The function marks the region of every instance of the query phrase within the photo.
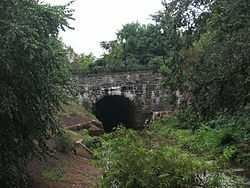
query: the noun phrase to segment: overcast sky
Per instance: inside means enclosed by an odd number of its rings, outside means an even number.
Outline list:
[[[123,25],[127,23],[139,21],[141,23],[149,23],[151,20],[150,15],[162,9],[161,0],[76,0],[72,7],[72,8],[75,9],[74,18],[77,19],[70,24],[76,29],[72,31],[70,30],[60,34],[66,44],[72,46],[77,53],[88,53],[93,52],[95,56],[99,56],[103,53],[99,45],[101,41],[107,41],[115,39],[115,34]],[[70,1],[68,0],[43,0],[44,2],[52,4],[64,4]]]

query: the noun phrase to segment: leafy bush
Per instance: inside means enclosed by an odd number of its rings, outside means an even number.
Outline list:
[[[194,112],[192,108],[189,106],[184,106],[180,109],[179,110],[177,114],[176,114],[178,122],[178,127],[181,128],[192,129],[194,131],[198,129],[201,125],[201,118],[198,113]]]
[[[241,164],[246,167],[250,168],[250,139],[241,143],[236,146],[237,148],[236,156],[235,157],[235,161],[240,164]]]
[[[68,133],[64,132],[60,132],[55,138],[56,150],[60,152],[67,153],[71,152],[72,151],[74,146],[74,142],[70,135]]]
[[[101,146],[102,142],[102,139],[99,137],[94,137],[90,136],[87,130],[82,130],[80,134],[82,135],[83,140],[82,142],[90,149],[96,149]]]
[[[235,153],[236,155],[237,148],[234,146],[227,146],[223,151],[223,157],[226,161],[230,161],[233,157],[234,159]]]
[[[241,187],[241,185],[224,174],[219,172],[215,162],[214,163],[208,162],[205,160],[187,152],[182,151],[180,148],[172,146],[157,146],[149,147],[144,143],[144,139],[139,136],[135,131],[122,129],[119,129],[110,135],[104,137],[103,146],[96,150],[96,154],[99,160],[98,163],[104,169],[104,173],[102,183],[102,187],[123,187],[132,188],[137,187],[141,188],[145,187],[149,188],[157,187],[172,188],[207,187],[205,188],[214,187],[222,188],[225,187]]]
[[[250,159],[249,161],[250,153],[250,148],[249,144],[250,136],[250,123],[249,114],[245,113],[241,113],[240,115],[228,116],[219,116],[215,119],[208,122],[207,121],[207,126],[213,127],[216,129],[221,131],[222,135],[221,134],[220,146],[224,148],[231,147],[235,148],[234,149],[234,154],[232,155],[232,159],[239,164],[249,167],[250,167]]]
[[[186,144],[192,143],[194,139],[193,135],[191,131],[187,129],[182,129],[176,128],[180,126],[179,125],[177,119],[173,117],[168,117],[170,118],[163,119],[159,121],[154,122],[149,131],[150,134],[150,132],[152,133],[157,137],[162,137],[160,138],[164,140],[164,142],[170,142],[180,146],[180,147],[184,146],[184,147],[188,145]]]
[[[184,125],[185,129],[179,128],[182,127],[179,122],[177,117],[171,117],[155,122],[151,127],[150,131],[157,135],[162,137],[165,141],[174,144],[183,149],[189,152],[197,154],[204,156],[209,159],[213,160],[217,158],[220,158],[226,161],[237,161],[241,164],[245,165],[250,166],[248,158],[250,154],[249,140],[249,119],[245,116],[219,116],[211,121],[198,122],[199,125],[196,131],[192,131],[185,126]]]
[[[59,30],[69,27],[67,20],[72,17],[72,12],[67,5],[63,6],[51,6],[36,0],[1,0],[0,3],[0,47],[0,87],[1,91],[0,98],[0,174],[0,186],[6,188],[12,188],[27,187],[27,181],[25,173],[25,169],[28,162],[34,157],[41,157],[48,153],[46,143],[47,138],[51,137],[51,133],[56,133],[58,124],[56,115],[62,105],[73,92],[71,82],[71,75],[69,71],[69,62],[64,45],[59,39]]]

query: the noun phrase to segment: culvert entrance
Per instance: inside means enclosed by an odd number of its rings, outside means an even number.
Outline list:
[[[95,114],[98,119],[103,123],[104,129],[107,132],[111,132],[116,126],[120,125],[124,126],[128,128],[132,128],[135,127],[135,108],[132,102],[127,98],[123,96],[119,96],[115,95],[116,96],[106,96],[104,97],[96,103],[95,108]]]

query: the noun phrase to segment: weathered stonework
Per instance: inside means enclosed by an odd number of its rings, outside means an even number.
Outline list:
[[[137,128],[140,128],[151,113],[153,111],[160,111],[169,110],[170,108],[167,98],[170,94],[168,90],[162,87],[163,76],[158,73],[154,73],[150,71],[143,71],[141,72],[133,72],[111,73],[102,74],[80,75],[81,74],[75,75],[79,82],[80,88],[80,99],[89,109],[94,110],[95,104],[105,96],[109,96],[116,95],[123,96],[130,99],[130,101],[134,104],[135,108],[136,118],[137,123],[136,124]]]

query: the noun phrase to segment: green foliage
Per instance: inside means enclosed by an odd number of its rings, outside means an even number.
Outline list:
[[[82,141],[88,148],[92,150],[92,149],[96,149],[100,147],[102,143],[102,139],[99,137],[97,137],[93,136],[95,137],[90,136],[87,130],[82,130],[80,134],[82,135],[83,141]]]
[[[117,37],[118,41],[122,44],[124,40],[125,40],[123,52],[123,56],[128,56],[129,60],[128,59],[129,62],[131,58],[133,58],[137,60],[137,64],[147,66],[149,62],[153,57],[157,55],[161,55],[159,45],[160,47],[160,43],[158,39],[159,30],[151,24],[147,25],[142,25],[138,23],[131,23],[123,26],[123,28],[117,33]]]
[[[246,146],[245,144],[245,147],[240,146],[240,147],[238,146],[237,154],[235,158],[237,159],[235,161],[243,166],[247,168],[250,168],[250,153],[249,142]]]
[[[189,94],[192,98],[191,106],[194,113],[204,118],[213,117],[219,112],[227,112],[234,113],[245,108],[249,101],[249,94],[250,90],[249,85],[249,55],[250,50],[249,41],[249,29],[250,23],[249,18],[248,4],[246,0],[235,1],[215,0],[211,1],[193,0],[189,1],[173,0],[165,3],[165,9],[155,16],[156,21],[166,30],[166,34],[172,36],[165,39],[166,43],[170,45],[167,64],[166,79],[166,84],[175,90],[179,89],[184,95]]]
[[[228,146],[224,149],[223,154],[223,156],[226,161],[229,161],[233,159],[235,155],[237,150],[235,146]]]
[[[166,76],[165,85],[174,91],[178,90],[183,94],[184,98],[183,105],[191,102],[189,113],[194,113],[193,118],[200,118],[205,119],[216,116],[218,112],[222,113],[225,112],[234,113],[245,108],[250,102],[250,79],[249,74],[250,70],[249,57],[250,52],[249,29],[250,25],[249,16],[249,5],[247,0],[230,1],[224,0],[191,0],[187,1],[179,0],[173,0],[169,1],[163,1],[163,9],[152,16],[153,23],[147,25],[143,25],[139,23],[130,23],[125,25],[117,34],[116,40],[100,43],[105,50],[105,54],[89,66],[89,72],[112,72],[140,70],[148,70],[159,71]]]
[[[40,156],[46,154],[47,147],[45,141],[57,128],[57,122],[56,115],[59,110],[61,105],[71,93],[70,78],[70,73],[68,70],[68,59],[66,55],[64,46],[58,38],[58,33],[61,28],[63,30],[68,27],[67,20],[71,18],[72,12],[67,6],[53,6],[41,4],[33,0],[1,0],[0,5],[0,85],[1,92],[0,95],[0,148],[1,152],[0,157],[0,181],[1,187],[24,187],[27,182],[25,179],[24,169],[27,161],[36,156]]]
[[[195,133],[194,140],[191,146],[190,145],[190,150],[192,150],[194,152],[202,154],[208,154],[211,156],[220,155],[228,153],[229,148],[233,149],[233,143],[229,144],[223,143],[223,141],[227,134],[227,130],[223,129],[214,129],[207,127],[202,127]]]
[[[244,115],[239,116],[219,116],[213,120],[202,122],[196,122],[196,130],[194,131],[185,126],[183,127],[177,117],[172,117],[155,122],[150,129],[150,134],[157,135],[162,138],[159,138],[160,142],[174,144],[186,151],[195,154],[206,157],[208,160],[212,160],[221,159],[221,163],[235,162],[241,165],[249,166],[249,161],[247,158],[250,152],[249,147],[247,143],[249,143],[249,118]],[[189,128],[194,127],[191,124]]]
[[[164,61],[163,57],[159,56],[154,56],[156,57],[151,57],[153,58],[149,60],[148,65],[150,68],[151,66],[151,70],[155,71],[159,71],[161,67],[165,66],[164,65]]]
[[[65,134],[66,134],[67,137],[70,137],[71,140],[74,141],[74,142],[82,139],[82,135],[77,132],[65,129],[61,129],[60,131]]]
[[[199,114],[194,112],[192,108],[189,106],[185,106],[181,108],[180,108],[177,114],[177,118],[179,123],[178,124],[180,128],[185,128],[195,130],[201,126],[201,118]]]
[[[84,106],[75,101],[72,101],[68,102],[67,100],[67,103],[62,105],[62,108],[58,115],[59,117],[59,119],[63,119],[65,117],[77,116],[86,118],[87,117],[95,119],[96,117],[91,113],[84,108]]]
[[[67,132],[61,131],[55,138],[56,150],[63,153],[69,153],[73,151],[74,145],[74,140],[72,138],[72,134],[71,134]]]
[[[91,53],[87,55],[83,54],[77,55],[74,59],[73,63],[71,64],[73,72],[88,73],[90,71],[91,67],[95,61],[95,58],[93,54]]]
[[[94,63],[89,66],[88,71],[89,73],[108,72],[134,71],[149,70],[158,71],[159,68],[165,61],[163,50],[162,45],[163,47],[162,38],[159,28],[156,27],[152,24],[146,25],[142,25],[138,23],[131,23],[123,26],[123,27],[117,34],[116,40],[107,42],[105,41],[101,42],[101,47],[106,51],[101,58],[97,59]]]
[[[104,168],[104,173],[102,183],[102,187],[165,187],[173,188],[176,187],[194,187],[198,186],[203,187],[243,187],[238,181],[231,178],[220,172],[215,162],[212,163],[205,160],[205,158],[201,158],[187,152],[176,146],[161,146],[151,143],[154,145],[148,145],[146,140],[137,133],[135,131],[123,129],[119,129],[109,135],[105,135],[103,139],[104,139],[102,146],[97,150],[97,154],[99,165]],[[225,155],[229,156],[231,151],[227,151]],[[161,129],[161,130],[166,129],[166,127]]]
[[[43,178],[47,179],[45,180],[54,181],[60,181],[64,179],[64,173],[63,169],[56,167],[52,167],[54,168],[47,168],[43,170],[41,174]]]

